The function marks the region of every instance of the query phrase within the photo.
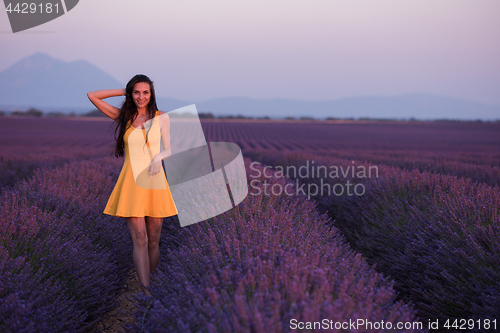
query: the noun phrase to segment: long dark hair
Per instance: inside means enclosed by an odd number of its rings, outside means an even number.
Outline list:
[[[135,84],[141,82],[145,82],[149,84],[150,88],[150,100],[147,106],[147,110],[148,118],[152,119],[156,115],[156,111],[158,111],[153,83],[147,75],[139,74],[133,77],[126,85],[126,98],[122,105],[118,116],[116,119],[115,137],[116,141],[116,145],[114,152],[116,157],[124,157],[124,142],[123,138],[125,133],[129,128],[138,115],[137,107],[132,96],[133,89]]]

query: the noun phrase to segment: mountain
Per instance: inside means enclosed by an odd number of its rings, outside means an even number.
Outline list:
[[[90,91],[102,89],[110,89],[114,87],[125,87],[125,83],[120,82],[105,72],[86,61],[65,62],[42,53],[36,53],[28,57],[22,59],[4,71],[0,73],[0,108],[8,110],[17,108],[22,109],[33,107],[46,111],[57,111],[81,113],[91,111],[94,107],[88,99],[86,93]],[[124,97],[113,97],[106,100],[111,104],[117,106],[121,105]],[[172,104],[182,106],[183,103]],[[165,99],[168,104],[170,99]]]
[[[87,91],[124,86],[118,81],[96,67],[85,61],[78,61],[67,63],[41,53],[37,53],[29,57],[22,59],[9,68],[0,73],[0,105],[14,107],[34,107],[42,109],[77,109],[84,108],[88,110],[93,108],[86,95]]]
[[[476,102],[426,94],[406,94],[390,97],[370,96],[347,98],[331,101],[305,101],[286,99],[254,99],[242,97],[236,97],[213,99],[196,103],[198,112],[210,112],[216,115],[234,115],[269,116],[273,118],[281,118],[289,116],[299,117],[306,116],[317,118],[325,118],[329,117],[340,118],[363,118],[361,117],[404,119],[414,118],[419,119],[452,119],[473,120],[477,119],[490,120],[500,119],[500,105],[487,105]]]
[[[243,97],[233,97],[219,98],[195,102],[157,96],[157,103],[160,110],[167,111],[195,103],[199,112],[210,112],[217,116],[224,115],[241,115],[255,117],[268,116],[272,118],[283,118],[288,116],[299,117],[305,116],[317,118],[356,118],[367,117],[371,118],[422,119],[474,119],[493,120],[500,119],[500,105],[489,105],[471,101],[427,94],[407,94],[389,97],[366,96],[320,101],[305,101],[289,99],[258,99]],[[65,62],[41,53],[36,53],[19,61],[7,69],[0,73],[0,110],[25,109],[33,107],[46,111],[56,111],[82,113],[90,111],[94,108],[86,96],[87,91],[124,87],[126,83],[121,83],[105,72],[86,61]],[[107,100],[111,105],[120,106],[124,97],[114,97]]]

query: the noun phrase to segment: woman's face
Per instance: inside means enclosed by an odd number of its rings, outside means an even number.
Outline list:
[[[132,97],[138,109],[143,108],[147,106],[150,100],[151,95],[150,86],[148,83],[144,82],[139,82],[135,84],[132,93]]]

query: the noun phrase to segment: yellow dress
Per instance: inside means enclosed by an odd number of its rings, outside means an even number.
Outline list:
[[[134,170],[131,161],[131,156],[137,156],[134,151],[129,150],[148,147],[150,159],[145,163],[149,164],[153,156],[160,151],[160,144],[161,136],[159,132],[159,126],[152,126],[147,135],[150,139],[148,143],[145,144],[147,130],[142,129],[143,135],[143,139],[134,134],[129,143],[130,134],[136,129],[131,125],[124,134],[124,154],[125,160],[120,174],[116,184],[110,196],[103,213],[109,215],[120,217],[142,217],[146,216],[155,217],[167,217],[175,215],[178,213],[163,169],[151,178],[155,178],[156,183],[165,181],[165,186],[161,183],[161,188],[147,188],[137,185],[134,175]],[[157,125],[159,112],[157,111],[155,120]],[[146,170],[139,176],[146,176]],[[137,176],[138,181],[144,184],[143,177],[141,181]]]

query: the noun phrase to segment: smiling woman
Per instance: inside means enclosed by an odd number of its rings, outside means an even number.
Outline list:
[[[159,243],[163,217],[169,217],[177,214],[177,210],[171,194],[167,180],[162,167],[162,160],[170,156],[170,124],[168,115],[157,108],[153,83],[146,75],[136,75],[128,83],[125,89],[117,89],[93,91],[87,94],[91,102],[103,113],[116,121],[115,137],[117,141],[115,149],[115,157],[125,157],[125,161],[118,179],[104,210],[105,214],[126,218],[131,234],[134,246],[133,257],[139,280],[146,296],[151,296],[145,287],[149,285],[149,273],[153,273],[157,266],[160,258]],[[149,155],[147,171],[151,180],[156,186],[140,186],[133,172],[133,166],[144,162],[132,160],[135,155],[133,150],[141,150],[145,145],[148,149]],[[103,101],[106,97],[126,95],[121,110]],[[164,150],[160,152],[160,143],[164,144]],[[134,135],[140,131],[143,135]],[[151,152],[157,152],[154,157]]]
[[[134,87],[132,95],[135,103],[138,108],[144,108],[150,101],[150,88],[148,84],[144,82],[139,82],[134,85]],[[144,117],[142,117],[142,120],[144,120]]]

